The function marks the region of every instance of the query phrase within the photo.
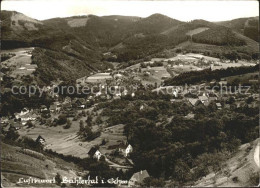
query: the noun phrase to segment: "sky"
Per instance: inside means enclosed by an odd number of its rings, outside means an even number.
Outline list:
[[[204,1],[200,0],[194,1],[184,1],[170,0],[166,1],[160,0],[157,1],[117,0],[47,0],[3,0],[1,6],[1,10],[14,10],[22,13],[30,17],[40,20],[48,19],[56,17],[66,17],[78,15],[86,15],[91,14],[99,16],[112,15],[137,16],[142,17],[147,17],[155,13],[163,14],[175,19],[183,21],[190,21],[196,19],[202,19],[210,21],[222,21],[245,17],[250,17],[259,16],[259,6],[258,1],[249,0],[241,1],[234,1],[230,0],[222,1]]]

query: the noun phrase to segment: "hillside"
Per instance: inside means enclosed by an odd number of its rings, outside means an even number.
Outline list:
[[[251,39],[234,31],[229,28],[222,26],[203,20],[196,20],[186,23],[180,23],[166,29],[158,34],[143,35],[142,37],[133,36],[126,39],[120,44],[120,48],[116,48],[113,50],[118,56],[118,61],[123,61],[135,60],[156,54],[159,56],[162,56],[162,51],[166,49],[173,49],[180,45],[180,48],[184,51],[186,50],[192,52],[192,51],[201,53],[208,52],[215,57],[219,57],[223,56],[229,58],[224,54],[233,52],[231,51],[236,51],[236,53],[240,53],[242,58],[251,59],[252,56],[258,52],[258,44]],[[192,42],[188,47],[181,43]],[[208,46],[214,46],[209,49]],[[195,46],[200,46],[199,49]]]
[[[230,28],[252,39],[256,41],[258,41],[258,37],[259,33],[258,28],[259,21],[259,17],[252,17],[250,18],[241,18],[228,21],[218,22],[217,23],[217,24],[222,25],[226,27]]]
[[[30,152],[24,153],[21,147],[11,145],[3,143],[1,143],[2,150],[1,151],[1,181],[3,187],[12,187],[20,185],[14,182],[18,182],[20,178],[28,179],[30,177],[34,178],[47,179],[53,179],[58,172],[61,176],[72,177],[78,177],[78,172],[80,172],[78,167],[72,163],[70,163],[56,157],[43,155],[45,157],[41,158],[42,154],[35,152]],[[54,184],[34,184],[34,186],[39,187],[50,187],[50,185],[53,187],[60,187]],[[33,153],[33,155],[30,154]]]
[[[220,171],[215,174],[211,173],[204,177],[200,180],[196,182],[194,186],[199,187],[246,187],[257,186],[259,182],[259,166],[256,164],[255,155],[258,155],[258,163],[259,161],[259,149],[257,153],[257,147],[259,147],[259,138],[253,142],[241,145],[238,151],[229,159],[222,164],[224,168]]]
[[[36,20],[20,13],[13,11],[2,11],[1,17],[2,21],[2,49],[9,49],[21,47],[38,47],[33,54],[34,59],[39,68],[37,71],[39,81],[43,83],[47,83],[58,76],[62,79],[68,80],[77,78],[88,75],[99,70],[105,70],[112,65],[105,62],[102,53],[110,51],[118,57],[112,61],[121,62],[127,62],[137,60],[148,59],[153,56],[163,56],[163,50],[176,49],[180,44],[183,51],[197,51],[196,45],[200,46],[199,53],[210,52],[209,55],[228,58],[224,53],[234,51],[239,54],[238,58],[247,58],[245,59],[257,58],[258,44],[250,39],[258,36],[253,30],[247,29],[243,33],[250,33],[242,35],[235,23],[228,28],[228,23],[217,24],[203,20],[195,20],[187,23],[176,20],[160,14],[154,14],[146,18],[142,18],[129,16],[120,16],[116,15],[99,17],[94,15],[82,16],[76,16],[64,18],[55,18],[42,21]],[[255,27],[255,22],[250,20],[245,21],[246,28],[251,28]],[[187,48],[183,44],[189,41],[193,43]],[[209,50],[207,45],[215,46]]]

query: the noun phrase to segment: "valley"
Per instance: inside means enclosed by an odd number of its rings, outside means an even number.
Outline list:
[[[17,186],[27,187],[16,182],[21,178],[55,179],[53,187],[78,186],[72,183],[62,183],[62,177],[77,178],[100,178],[95,186],[111,186],[109,179],[121,178],[126,181],[128,186],[168,187],[185,186],[256,186],[259,173],[259,83],[259,56],[257,38],[245,31],[249,28],[239,29],[245,26],[255,27],[254,18],[215,23],[202,20],[184,22],[159,14],[154,14],[145,18],[126,16],[98,16],[92,15],[50,19],[39,21],[14,11],[1,11],[3,15],[2,41],[1,98],[1,125],[2,152],[1,179],[4,187]],[[50,185],[34,184],[34,187],[47,187]]]

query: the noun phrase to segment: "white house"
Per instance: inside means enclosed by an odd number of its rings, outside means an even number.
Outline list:
[[[18,119],[22,117],[20,116],[23,116],[29,113],[29,110],[27,108],[23,108],[20,113],[15,113],[15,118]]]
[[[128,183],[128,187],[135,187],[142,186],[142,184],[145,178],[146,178],[150,177],[147,171],[146,170],[142,170],[139,172],[134,173],[132,177],[131,178]]]
[[[126,148],[126,145],[123,145],[119,146],[119,152],[122,152],[125,157],[127,157],[133,150],[133,148],[129,143]]]
[[[100,160],[101,156],[102,156],[101,152],[97,149],[93,147],[89,150],[88,154],[90,157],[95,158],[98,160]]]
[[[129,144],[125,150],[125,154],[126,158],[133,150],[133,147]]]
[[[177,97],[178,97],[178,91],[174,90],[173,93],[174,96]]]

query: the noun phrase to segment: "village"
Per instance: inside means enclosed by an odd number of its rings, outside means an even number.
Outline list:
[[[90,76],[83,77],[76,80],[76,86],[80,88],[89,87],[95,88],[94,92],[82,97],[78,97],[62,96],[57,93],[53,94],[55,88],[61,82],[56,82],[51,85],[44,88],[44,92],[55,101],[49,105],[41,105],[36,109],[23,108],[20,112],[8,117],[1,117],[1,124],[6,132],[13,126],[21,136],[27,136],[32,138],[43,145],[45,149],[50,149],[56,152],[66,155],[73,153],[74,156],[82,158],[89,157],[99,160],[103,159],[108,163],[111,168],[126,171],[135,165],[131,159],[131,154],[135,148],[129,143],[124,133],[124,124],[108,126],[105,118],[100,115],[102,111],[96,108],[98,104],[109,101],[120,100],[126,97],[131,98],[135,100],[138,90],[150,91],[159,95],[171,95],[169,103],[184,103],[192,109],[196,109],[199,106],[211,106],[217,110],[228,109],[234,109],[244,106],[251,108],[258,107],[259,96],[256,91],[243,87],[233,92],[223,91],[218,88],[222,87],[227,89],[234,83],[234,78],[221,78],[221,80],[214,80],[198,84],[182,86],[164,86],[164,80],[178,75],[187,71],[196,71],[208,68],[213,70],[233,66],[251,66],[255,65],[254,63],[230,62],[220,62],[215,59],[194,54],[178,55],[169,59],[154,59],[148,62],[141,63],[122,69],[117,69],[113,70],[109,69],[105,72],[94,73]],[[141,172],[136,172],[129,181],[128,186],[135,186],[142,183],[145,178],[150,176],[144,168]],[[258,83],[258,74],[250,74],[246,79],[246,83]],[[90,131],[80,135],[80,126],[86,127],[90,127]],[[188,119],[193,119],[195,115],[192,112],[184,117]],[[144,103],[138,107],[140,111],[148,106]],[[89,139],[83,139],[84,136]]]

